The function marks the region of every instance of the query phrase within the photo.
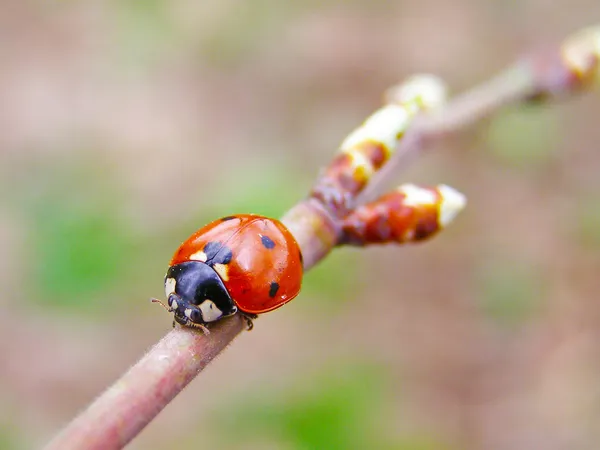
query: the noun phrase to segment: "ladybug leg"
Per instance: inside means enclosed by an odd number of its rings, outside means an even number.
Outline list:
[[[247,331],[251,331],[253,328],[253,320],[259,317],[255,314],[251,314],[242,312],[240,312],[247,325]]]
[[[211,333],[210,332],[206,326],[188,321],[184,324],[179,324],[181,328],[185,328],[187,327],[191,328],[200,329],[203,333],[204,335],[208,335]],[[173,320],[172,326],[175,328],[177,324],[177,320]]]
[[[185,325],[192,328],[199,329],[203,332],[204,335],[210,335],[210,333],[209,329],[205,326],[201,324],[190,322],[189,322]]]

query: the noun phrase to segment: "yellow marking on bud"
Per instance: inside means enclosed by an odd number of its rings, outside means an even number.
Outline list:
[[[220,277],[225,282],[229,280],[228,271],[228,266],[224,264],[219,264],[217,263],[212,266],[213,268],[217,273]]]
[[[191,260],[203,262],[206,262],[207,260],[207,256],[203,251],[199,251],[189,256],[190,261]]]
[[[405,199],[403,203],[407,206],[414,207],[419,207],[425,205],[435,205],[438,199],[435,193],[430,189],[420,187],[414,184],[405,184],[398,187],[397,191],[405,195]]]
[[[352,148],[344,152],[350,157],[351,165],[355,173],[360,171],[360,176],[365,179],[369,179],[374,173],[374,169],[372,161],[357,148]]]
[[[592,80],[596,77],[596,81],[600,82],[600,27],[591,27],[580,31],[568,38],[566,40],[562,46],[561,51],[562,57],[566,64],[576,75],[584,80]]]
[[[451,187],[446,185],[439,185],[433,189],[429,188],[425,188],[412,184],[404,184],[396,189],[405,195],[405,199],[403,203],[407,206],[417,208],[421,208],[432,205],[436,207],[439,227],[443,228],[450,224],[461,210],[463,210],[467,203],[466,198],[463,194]]]
[[[445,103],[447,96],[447,88],[445,84],[439,77],[429,74],[419,74],[411,77],[402,83],[392,87],[386,92],[385,96],[387,103],[405,105],[412,114],[415,114],[421,110],[432,110],[440,107]]]
[[[367,119],[362,126],[354,130],[341,144],[341,150],[345,152],[367,141],[374,141],[383,145],[387,155],[391,153],[395,147],[397,142],[397,136],[405,131],[410,121],[410,114],[404,106],[400,105],[388,105],[378,110]]]
[[[342,152],[347,152],[367,141],[373,141],[382,145],[386,154],[386,158],[392,154],[398,142],[402,137],[410,124],[411,120],[418,112],[437,108],[445,102],[446,96],[446,87],[440,79],[432,75],[417,75],[410,78],[405,82],[390,89],[386,97],[388,104],[378,110],[365,120],[363,125],[354,130],[342,143],[340,148]]]
[[[465,208],[467,201],[464,195],[452,187],[445,185],[440,185],[436,188],[442,198],[438,207],[438,220],[440,227],[445,227],[452,222],[459,212]]]

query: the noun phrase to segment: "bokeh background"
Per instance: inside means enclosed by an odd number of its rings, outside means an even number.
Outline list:
[[[39,447],[171,328],[171,317],[147,299],[163,295],[163,275],[172,252],[195,228],[220,215],[246,211],[278,216],[303,196],[345,135],[378,106],[384,89],[414,72],[433,72],[445,78],[456,93],[490,77],[528,49],[553,43],[600,17],[600,3],[591,0],[506,2],[465,0],[279,2],[275,0],[130,0],[98,2],[3,0],[0,10],[0,449],[26,449]],[[513,108],[447,142],[398,175],[398,182],[448,183],[468,195],[469,207],[446,232],[422,246],[338,250],[306,276],[303,292],[293,303],[258,320],[254,332],[243,334],[130,445],[132,449],[211,448],[228,449],[594,449],[600,441],[600,151],[600,97],[595,92],[551,107]]]

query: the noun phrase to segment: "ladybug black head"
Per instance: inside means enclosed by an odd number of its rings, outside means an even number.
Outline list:
[[[198,261],[188,261],[170,267],[165,277],[165,290],[169,307],[174,313],[174,320],[182,325],[192,326],[205,324],[236,313],[237,308],[221,279],[214,269],[205,263]]]

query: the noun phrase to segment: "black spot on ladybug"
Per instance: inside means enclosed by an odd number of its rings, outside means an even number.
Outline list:
[[[275,246],[275,242],[270,238],[268,236],[262,235],[261,238],[262,243],[266,249],[273,249]]]
[[[303,256],[301,251],[299,250],[298,252],[300,264],[303,265]]]
[[[225,264],[225,265],[230,263],[232,259],[232,251],[228,248],[224,246],[223,247],[222,249],[218,254],[216,259],[219,260],[214,262],[218,263]]]
[[[210,260],[214,258],[219,250],[221,249],[222,245],[220,242],[215,241],[211,241],[206,244],[203,250],[207,257],[207,260]]]
[[[236,216],[227,216],[220,219],[222,221],[227,221],[236,219]]]
[[[232,257],[232,253],[230,249],[224,245],[217,241],[211,241],[206,244],[203,250],[207,257],[206,263],[210,265],[219,264],[230,264]]]
[[[269,295],[272,299],[276,295],[279,288],[279,284],[275,282],[271,282],[270,284]]]

